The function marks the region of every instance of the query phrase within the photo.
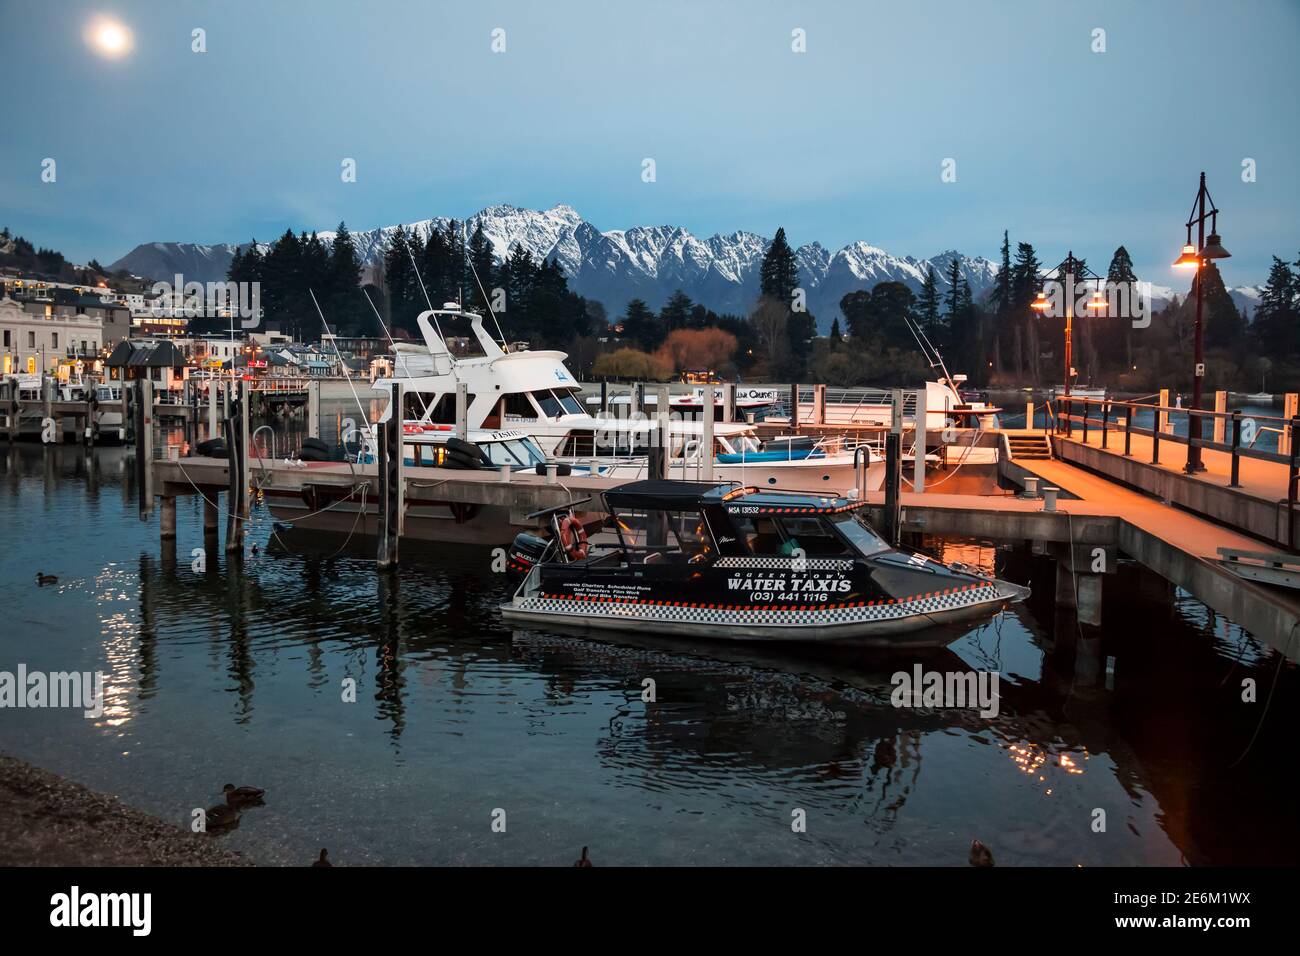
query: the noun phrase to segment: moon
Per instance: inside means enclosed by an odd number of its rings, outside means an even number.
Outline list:
[[[98,54],[109,59],[119,59],[129,54],[133,46],[133,37],[129,28],[119,21],[107,16],[97,16],[87,23],[84,33],[84,37],[88,45]]]

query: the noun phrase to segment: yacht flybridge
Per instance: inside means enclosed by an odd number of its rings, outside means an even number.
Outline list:
[[[491,432],[509,428],[528,434],[548,458],[595,473],[631,479],[647,476],[651,441],[656,439],[657,422],[642,418],[594,417],[583,410],[580,385],[563,364],[567,354],[554,350],[506,352],[483,327],[483,317],[449,302],[441,309],[422,312],[416,320],[425,344],[400,343],[395,346],[394,377],[377,379],[373,388],[387,392],[395,381],[403,385],[404,457],[419,462],[427,457],[419,446],[446,442],[438,429],[456,425],[457,386],[466,385],[466,429]],[[875,491],[883,484],[884,463],[866,444],[856,447],[834,440],[779,439],[764,443],[748,423],[714,423],[710,449],[701,421],[670,419],[661,443],[666,449],[668,478],[710,477],[759,485],[841,494],[853,486]],[[467,320],[479,354],[456,356],[449,349],[442,325]],[[385,422],[396,412],[389,406],[380,418]],[[865,470],[865,479],[857,473],[859,462]]]
[[[866,522],[865,501],[717,484],[650,480],[620,486],[603,493],[612,540],[599,545],[567,507],[546,512],[551,524],[550,538],[519,534],[509,556],[510,568],[526,575],[510,602],[501,607],[503,619],[516,624],[623,630],[730,640],[805,642],[889,648],[938,647],[950,643],[960,632],[942,625],[988,617],[1029,595],[1026,588],[890,547]]]

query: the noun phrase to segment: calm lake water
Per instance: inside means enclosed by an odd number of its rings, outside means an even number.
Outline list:
[[[107,674],[108,711],[97,721],[70,710],[0,710],[0,748],[184,826],[195,807],[213,805],[224,782],[265,786],[269,798],[221,841],[265,864],[306,865],[324,845],[338,864],[570,864],[586,844],[596,864],[965,865],[972,837],[990,845],[999,865],[1296,863],[1300,841],[1290,767],[1297,713],[1297,671],[1238,628],[1128,563],[1106,580],[1104,629],[1085,627],[1053,609],[1052,564],[1027,555],[949,542],[947,553],[1035,586],[1032,601],[970,631],[924,666],[941,670],[994,669],[1002,674],[1001,714],[990,720],[964,709],[895,709],[889,675],[913,664],[858,652],[789,654],[506,629],[494,609],[509,593],[484,548],[404,547],[402,569],[390,578],[375,573],[370,542],[276,535],[260,507],[240,569],[218,548],[196,572],[191,551],[203,548],[199,499],[181,498],[175,549],[160,547],[156,520],[138,520],[125,451],[19,445],[0,449],[0,599],[8,620],[0,635],[0,670],[101,670]],[[1260,703],[1241,703],[1242,678],[1257,680]],[[643,679],[657,682],[657,703],[642,702]],[[806,811],[806,833],[791,832],[793,810]],[[37,588],[36,571],[59,575],[58,585]],[[346,678],[357,681],[356,703],[341,700]],[[506,833],[490,827],[497,809],[505,810]],[[1105,833],[1091,830],[1097,809],[1106,811]]]

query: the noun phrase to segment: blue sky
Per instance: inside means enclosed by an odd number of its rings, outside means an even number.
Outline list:
[[[1202,168],[1219,205],[1230,285],[1263,281],[1271,255],[1300,256],[1300,131],[1294,104],[1300,77],[1300,4],[1293,0],[1098,2],[831,2],[456,2],[389,0],[106,2],[0,0],[0,63],[4,63],[7,115],[0,137],[0,222],[77,260],[112,261],[141,241],[237,241],[347,222],[356,229],[471,212],[496,201],[543,209],[566,201],[602,230],[652,224],[684,225],[700,237],[743,228],[769,235],[781,224],[795,244],[816,240],[834,249],[859,238],[899,255],[928,256],[949,248],[996,257],[1003,227],[1055,263],[1070,248],[1103,268],[1117,244],[1127,245],[1144,279],[1185,285],[1170,268]],[[83,39],[83,27],[96,13],[114,16],[133,32],[134,50],[116,61],[95,54]],[[340,182],[342,158],[357,159],[357,183]],[[41,161],[56,158],[58,182],[41,183]],[[191,30],[206,30],[207,53],[191,52]],[[794,28],[806,30],[806,54],[790,50]],[[957,182],[940,181],[944,159],[956,159]],[[491,30],[505,29],[506,52],[491,52]],[[656,160],[657,182],[641,181],[645,157]],[[1257,182],[1241,181],[1246,157],[1257,163]],[[1106,53],[1092,52],[1095,28],[1105,29]]]

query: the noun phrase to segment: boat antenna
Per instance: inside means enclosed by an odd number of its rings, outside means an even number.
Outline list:
[[[442,341],[451,365],[456,365],[455,357],[451,355],[450,349],[440,327],[437,317],[437,313],[432,304],[420,272],[408,242],[406,247],[413,270],[432,316],[435,327],[439,337]]]
[[[510,351],[495,312],[492,307],[491,301],[487,295],[473,262],[468,253],[468,242],[465,238],[463,245],[467,264],[479,290],[485,304],[494,321],[504,352],[508,353]],[[467,229],[467,221],[462,228]]]
[[[412,378],[404,356],[398,351],[394,340],[376,307],[364,288],[361,290],[393,350],[395,359],[400,362],[405,373]],[[421,405],[423,414],[428,415],[428,406],[423,397],[423,393],[416,391],[415,393]]]
[[[937,368],[941,371],[945,379],[951,384],[951,379],[941,354],[938,349],[928,338],[918,322],[912,316],[904,316],[905,321],[924,356],[932,369]]]
[[[348,372],[337,343],[337,339],[330,329],[313,291],[309,287],[309,293],[326,333],[335,344],[336,353],[339,358],[340,364],[344,369],[344,375],[348,382],[353,396],[363,420],[369,429],[370,423],[367,413],[352,382],[351,376]]]

